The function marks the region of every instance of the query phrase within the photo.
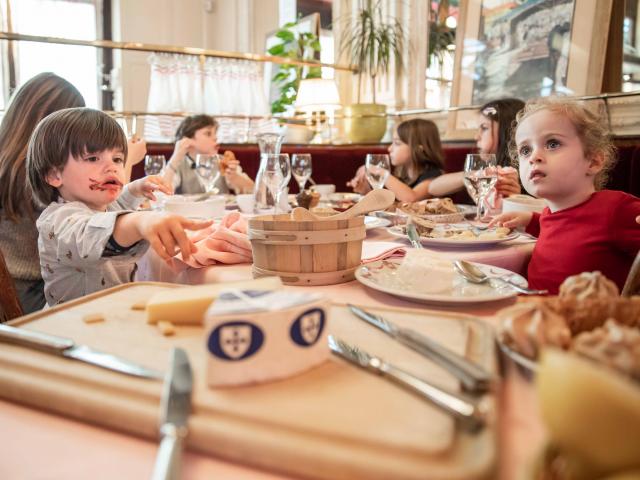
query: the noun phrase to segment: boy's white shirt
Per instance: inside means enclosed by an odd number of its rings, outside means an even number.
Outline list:
[[[105,247],[114,230],[116,220],[119,215],[136,210],[144,199],[133,197],[127,184],[118,199],[107,206],[107,212],[94,211],[80,201],[68,202],[62,199],[49,205],[42,213],[36,223],[39,233],[38,244],[41,271],[45,284],[45,296],[49,307],[93,292],[131,281],[135,268],[135,263],[149,247],[147,241],[141,241],[120,255],[103,257]]]

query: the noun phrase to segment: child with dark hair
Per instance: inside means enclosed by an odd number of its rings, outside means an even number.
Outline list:
[[[499,169],[498,181],[495,187],[495,191],[502,196],[508,196],[522,192],[517,171],[512,167],[508,149],[512,133],[512,126],[517,114],[524,106],[524,102],[513,97],[491,101],[482,106],[479,111],[479,120],[478,131],[475,138],[479,153],[495,153]],[[430,186],[430,193],[435,196],[447,195],[463,188],[464,171],[446,174],[433,181]]]
[[[205,185],[196,172],[195,166],[196,154],[216,154],[218,150],[217,135],[218,123],[212,116],[202,114],[188,117],[181,122],[175,134],[176,144],[163,176],[166,183],[173,186],[176,193],[202,193],[206,191]],[[242,172],[239,162],[231,151],[226,151],[222,157],[220,166],[221,174],[215,185],[220,193],[228,193],[230,188],[239,193],[252,191],[254,183],[247,175]]]
[[[393,175],[389,175],[384,186],[395,193],[397,200],[407,202],[418,201],[429,197],[429,186],[433,179],[442,174],[444,165],[444,159],[439,132],[434,122],[423,119],[412,119],[401,122],[395,130],[392,142],[388,149],[392,166],[394,167]],[[352,187],[357,193],[365,193],[371,189],[366,177],[364,167],[360,167],[355,176],[347,185]]]
[[[46,300],[50,306],[125,282],[131,281],[136,261],[150,245],[164,259],[170,259],[178,248],[185,260],[196,251],[195,245],[188,239],[184,229],[198,230],[208,227],[212,222],[195,222],[179,216],[145,211],[135,211],[144,197],[155,200],[154,191],[170,192],[159,176],[149,176],[126,184],[125,171],[127,144],[123,131],[114,120],[102,112],[86,108],[71,108],[52,113],[39,123],[30,140],[27,155],[28,180],[35,198],[43,204],[49,204],[42,213],[36,223],[39,234],[38,247]]]

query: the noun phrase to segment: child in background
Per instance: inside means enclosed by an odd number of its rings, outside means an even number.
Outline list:
[[[526,190],[534,196],[545,199],[548,205],[541,214],[526,212],[508,212],[497,217],[490,223],[512,228],[524,226],[527,232],[538,237],[528,269],[528,280],[532,288],[548,289],[550,293],[557,293],[559,285],[569,276],[587,271],[600,271],[622,288],[634,258],[640,247],[640,228],[634,221],[640,213],[640,199],[620,191],[600,190],[605,183],[607,173],[614,161],[614,150],[606,129],[590,111],[577,103],[548,99],[528,103],[517,116],[514,141],[511,147],[511,157],[519,162],[520,178]]]
[[[486,196],[492,205],[489,206],[496,208],[501,207],[500,197],[513,195],[521,192],[517,171],[511,167],[511,160],[509,154],[509,145],[512,135],[512,125],[517,113],[524,107],[524,102],[518,99],[506,98],[488,102],[480,108],[478,132],[475,137],[478,153],[492,153],[496,155],[499,175],[495,188],[496,194]],[[448,195],[464,188],[464,172],[455,172],[442,175],[432,182],[430,186],[430,194],[434,196],[441,196]]]
[[[397,200],[405,202],[415,202],[429,197],[429,187],[433,179],[443,173],[444,159],[438,128],[432,121],[421,119],[412,119],[400,123],[394,133],[393,140],[388,149],[392,166],[395,167],[394,174],[389,176],[385,184],[386,188],[394,192]],[[355,177],[347,185],[352,187],[357,193],[365,193],[371,189],[366,177],[364,165],[358,169]]]
[[[185,118],[179,126],[176,132],[176,145],[163,176],[166,183],[174,186],[175,193],[192,194],[205,192],[205,185],[197,174],[195,162],[197,154],[214,154],[218,153],[217,132],[218,124],[213,117],[206,115],[196,115]],[[239,162],[231,151],[226,151],[222,158],[220,167],[221,173],[215,185],[220,193],[229,193],[229,189],[233,189],[237,193],[247,193],[253,190],[254,183],[247,175],[242,172]]]
[[[154,191],[170,192],[160,177],[151,176],[126,184],[125,163],[127,144],[124,133],[114,120],[102,112],[85,108],[73,108],[59,111],[48,116],[39,123],[30,140],[27,156],[27,167],[30,186],[37,200],[48,205],[40,216],[36,224],[39,233],[38,244],[41,270],[45,285],[45,298],[50,306],[132,280],[136,260],[150,245],[165,260],[171,259],[177,246],[185,260],[197,250],[185,233],[185,229],[198,230],[208,227],[212,223],[191,221],[179,216],[136,210],[143,196],[155,200]]]

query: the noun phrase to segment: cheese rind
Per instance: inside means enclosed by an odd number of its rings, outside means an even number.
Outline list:
[[[146,319],[148,324],[155,324],[161,321],[171,322],[175,325],[201,325],[206,311],[217,296],[221,291],[231,289],[245,289],[274,290],[279,288],[283,285],[278,277],[265,277],[247,281],[199,285],[158,292],[149,299],[146,305]]]

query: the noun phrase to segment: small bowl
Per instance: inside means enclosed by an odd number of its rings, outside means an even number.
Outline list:
[[[223,216],[225,212],[225,198],[221,195],[212,196],[204,200],[196,201],[196,199],[202,195],[175,195],[167,198],[164,204],[164,209],[169,212],[184,216],[190,218],[199,218],[210,219]]]

